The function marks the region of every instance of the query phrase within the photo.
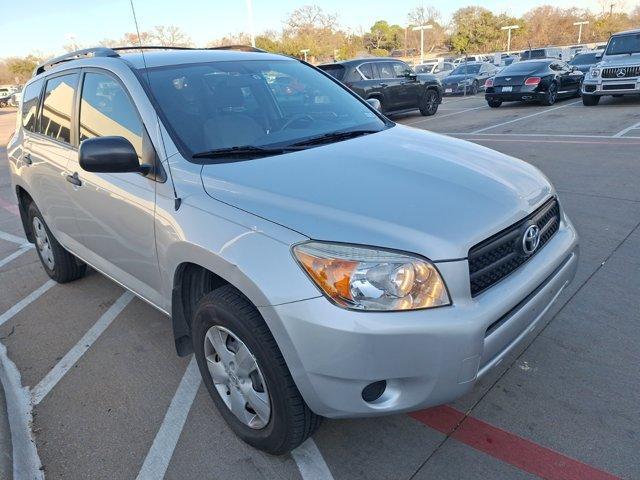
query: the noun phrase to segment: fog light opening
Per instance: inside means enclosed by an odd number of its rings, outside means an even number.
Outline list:
[[[370,403],[374,402],[380,398],[385,391],[387,386],[386,380],[383,380],[371,383],[365,387],[362,391],[362,397],[365,402]]]

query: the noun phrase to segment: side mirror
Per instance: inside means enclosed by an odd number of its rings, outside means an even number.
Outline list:
[[[597,54],[596,52],[595,58],[598,59],[602,59],[603,55],[603,52],[598,52]]]
[[[417,77],[416,73],[412,72],[414,71],[407,70],[405,73],[404,77],[413,80],[415,80]]]
[[[89,172],[108,173],[121,173],[132,172],[146,174],[150,172],[151,168],[149,165],[141,165],[138,158],[137,153],[130,141],[123,137],[119,136],[105,136],[86,139],[80,144],[79,153],[79,163],[82,169]]]
[[[365,101],[369,104],[369,105],[378,111],[381,112],[382,106],[380,101],[376,98],[370,98]]]

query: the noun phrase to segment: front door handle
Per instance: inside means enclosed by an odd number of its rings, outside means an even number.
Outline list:
[[[380,86],[382,87],[386,87],[389,85],[386,83],[380,83]]]
[[[23,163],[28,166],[32,165],[33,162],[30,154],[29,153],[25,153],[23,156]]]
[[[77,172],[75,172],[71,175],[66,175],[66,180],[70,183],[76,186],[81,186],[82,182],[79,177]]]

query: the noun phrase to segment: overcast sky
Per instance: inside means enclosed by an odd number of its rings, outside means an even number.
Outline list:
[[[80,45],[91,45],[105,38],[120,38],[124,33],[135,30],[129,0],[19,0],[3,11],[0,21],[0,57],[38,53],[43,55],[61,53],[63,44],[69,43],[69,38],[72,34]],[[133,0],[141,30],[149,29],[156,25],[176,25],[183,29],[201,47],[209,41],[229,33],[237,33],[248,29],[246,0]],[[455,9],[472,4],[469,0],[452,0],[429,2],[417,0],[376,0],[364,2],[356,0],[253,0],[255,29],[258,33],[267,29],[280,30],[283,21],[292,10],[305,4],[317,4],[329,13],[338,13],[341,27],[356,30],[360,28],[367,29],[378,19],[384,19],[392,23],[405,24],[408,11],[421,4],[434,6],[441,11],[444,21],[448,20]],[[550,3],[559,7],[579,6],[596,12],[601,10],[602,0],[563,0],[543,1],[485,0],[476,2],[498,13],[504,12],[517,16],[536,6]],[[640,0],[624,0],[618,3],[629,8]]]

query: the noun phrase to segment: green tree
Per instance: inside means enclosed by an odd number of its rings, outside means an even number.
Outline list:
[[[392,50],[401,47],[403,43],[404,33],[404,29],[398,25],[389,25],[387,21],[381,20],[377,20],[368,33],[364,35],[365,46],[371,50]]]
[[[500,21],[491,11],[483,7],[473,6],[461,8],[454,13],[452,19],[452,27],[453,33],[450,40],[452,49],[461,53],[479,53],[486,52],[501,48],[502,40],[502,34]]]
[[[29,55],[23,58],[9,58],[6,62],[9,72],[17,79],[19,83],[23,83],[32,76],[34,70],[41,61],[42,60],[32,55]]]

